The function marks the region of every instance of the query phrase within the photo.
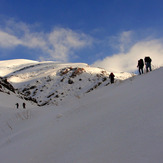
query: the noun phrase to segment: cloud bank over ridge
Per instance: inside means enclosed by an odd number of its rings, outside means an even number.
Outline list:
[[[153,37],[149,38],[143,37],[136,40],[135,35],[139,35],[137,33],[131,30],[122,32],[116,36],[106,36],[103,40],[99,40],[99,38],[93,37],[80,31],[76,31],[68,28],[58,27],[53,28],[51,31],[47,32],[40,31],[35,29],[40,25],[30,25],[23,22],[17,22],[13,20],[10,20],[0,23],[0,50],[12,50],[18,47],[24,47],[30,50],[33,50],[32,55],[38,55],[38,60],[42,61],[47,60],[51,60],[63,62],[72,62],[74,58],[78,57],[77,55],[80,50],[85,49],[89,47],[98,47],[99,53],[94,49],[92,53],[88,54],[80,54],[83,59],[85,57],[86,63],[91,58],[95,58],[92,65],[95,66],[104,68],[109,71],[123,72],[125,71],[130,72],[134,72],[137,68],[137,60],[146,56],[150,56],[152,59],[152,66],[158,67],[163,65],[163,39]],[[117,49],[114,51],[109,53],[110,49]],[[109,40],[105,39],[109,37]],[[147,34],[150,36],[150,33]]]
[[[137,70],[137,62],[140,58],[144,59],[145,56],[150,56],[152,59],[152,65],[155,67],[163,66],[163,40],[159,39],[152,39],[154,40],[149,40],[139,41],[134,44],[126,51],[124,51],[124,46],[122,45],[120,45],[120,52],[111,56],[105,57],[105,58],[101,60],[98,60],[92,65],[95,66],[104,68],[109,71],[122,72],[126,72],[124,71],[131,72],[135,72],[133,71]]]

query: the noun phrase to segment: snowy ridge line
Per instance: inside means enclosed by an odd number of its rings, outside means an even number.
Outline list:
[[[38,66],[42,66],[51,65],[49,64],[54,65],[54,63],[35,63],[33,64],[28,66],[24,66],[24,67],[12,72],[11,75],[25,70],[32,68],[36,68]],[[10,77],[10,74],[9,74],[4,77]]]
[[[5,76],[7,78],[11,76],[11,75],[22,71],[25,70],[35,67],[40,65],[42,64],[35,64],[33,65],[27,66],[13,72],[12,73]]]

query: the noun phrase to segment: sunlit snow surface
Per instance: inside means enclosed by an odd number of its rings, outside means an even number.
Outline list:
[[[23,94],[27,99],[31,99],[36,102],[40,107],[47,104],[53,104],[58,105],[61,103],[65,102],[67,98],[76,96],[77,97],[82,97],[86,93],[109,84],[110,82],[109,76],[110,72],[108,72],[101,68],[93,67],[87,64],[83,63],[59,63],[51,61],[39,62],[27,60],[17,59],[19,60],[0,61],[0,75],[7,78],[8,83],[9,82],[18,90],[19,94]],[[132,74],[123,72],[124,73],[115,73],[115,77],[117,81],[125,79],[132,76]]]
[[[163,78],[163,68],[145,74],[128,79],[115,84],[106,86],[91,92],[80,98],[75,97],[59,106],[50,106],[38,107],[26,102],[27,108],[23,109],[21,105],[24,101],[19,99],[14,95],[8,95],[0,92],[0,159],[2,163],[87,163],[162,163],[163,157],[163,99],[163,86],[162,82]],[[15,103],[20,102],[20,108],[16,110]]]

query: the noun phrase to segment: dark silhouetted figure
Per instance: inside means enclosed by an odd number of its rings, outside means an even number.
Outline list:
[[[26,104],[24,102],[23,104],[23,108],[25,109],[26,108]]]
[[[144,73],[143,72],[144,64],[143,59],[139,59],[141,60],[138,60],[138,65],[137,66],[139,69],[139,73],[140,75]]]
[[[18,103],[15,104],[18,110],[19,107],[19,104]]]
[[[115,76],[112,72],[109,76],[111,84],[114,83],[114,78]]]
[[[148,68],[151,72],[152,71],[151,66],[152,59],[148,56],[147,55],[144,59],[146,67],[146,72],[148,72]]]

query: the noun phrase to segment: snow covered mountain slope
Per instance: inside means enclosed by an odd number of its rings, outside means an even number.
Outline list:
[[[50,61],[48,62],[38,62],[26,60],[12,60],[8,61],[3,61],[1,64],[1,69],[5,75],[5,78],[16,88],[18,93],[22,95],[26,100],[32,100],[40,106],[49,104],[53,104],[58,105],[68,98],[76,96],[75,97],[79,98],[85,94],[97,88],[110,84],[109,76],[108,78],[110,72],[106,72],[105,70],[100,68],[92,67],[84,63],[68,63],[63,64]],[[115,77],[118,80],[123,78],[131,76],[131,74],[124,74],[122,73]],[[9,65],[6,67],[3,65]]]
[[[57,106],[45,106],[31,109],[27,107],[26,111],[30,111],[24,119],[19,118],[24,114],[23,109],[16,109],[6,108],[0,105],[0,116],[3,117],[3,123],[0,123],[0,154],[1,162],[6,163],[70,163],[162,163],[163,157],[163,101],[162,99],[163,95],[163,68],[117,83],[103,87],[92,92],[79,99],[71,99],[71,103],[68,103]],[[6,116],[10,113],[10,118]]]
[[[0,61],[0,76],[4,76],[13,72],[14,71],[18,70],[24,67],[30,66],[31,65],[39,63],[36,61],[21,59],[16,59],[14,60],[8,60]]]

